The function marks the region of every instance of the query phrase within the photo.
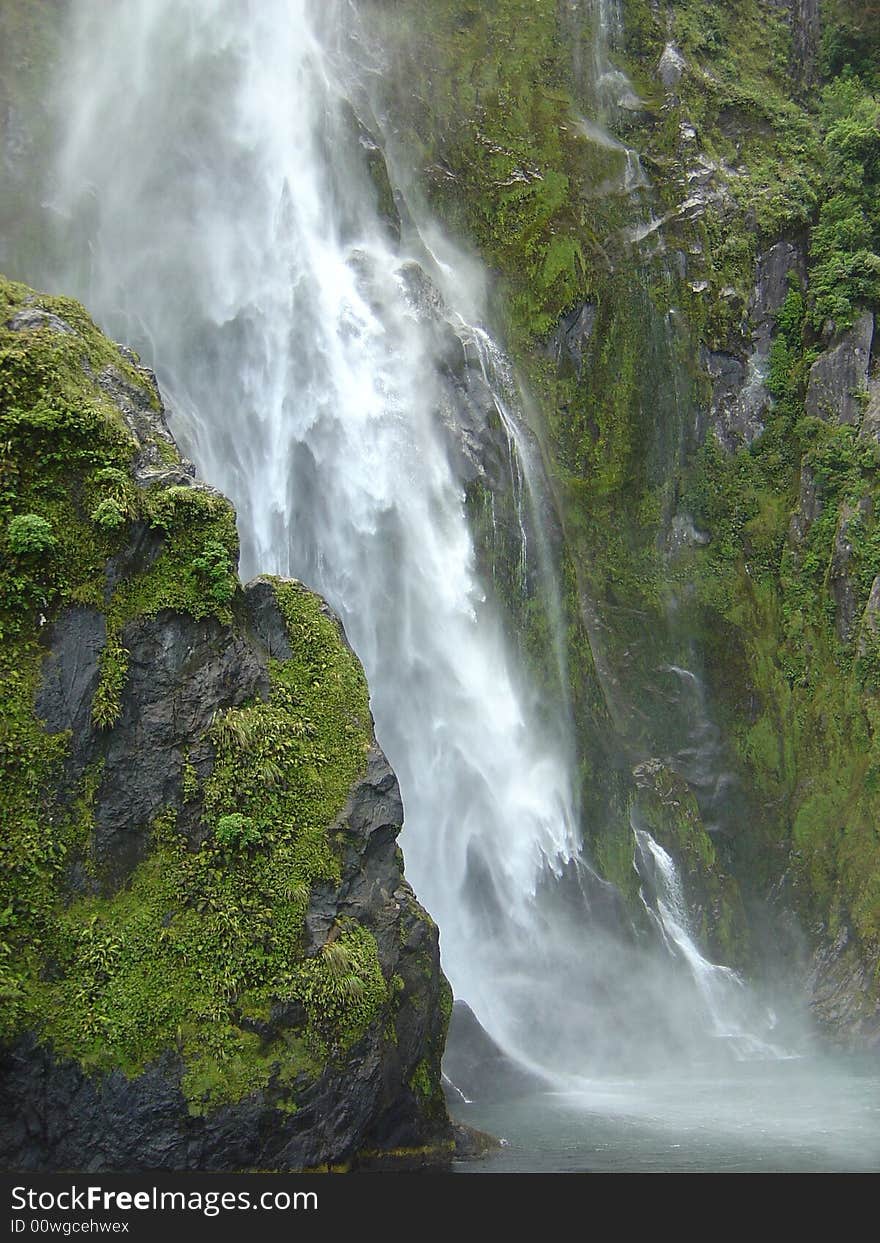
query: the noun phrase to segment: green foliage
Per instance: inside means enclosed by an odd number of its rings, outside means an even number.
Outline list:
[[[111,635],[101,652],[99,660],[100,679],[93,698],[91,714],[94,722],[99,728],[106,729],[112,727],[120,715],[120,696],[125,684],[128,668],[128,652],[124,648],[118,635]]]
[[[215,827],[215,837],[219,845],[226,851],[246,850],[250,847],[258,845],[260,841],[260,832],[250,818],[238,813],[231,813],[219,818]]]
[[[138,616],[153,616],[167,608],[184,611],[197,618],[213,615],[227,624],[232,620],[231,604],[237,585],[234,569],[239,553],[234,511],[226,499],[211,491],[196,487],[172,487],[148,491],[140,496],[143,513],[148,525],[163,537],[161,552],[144,571],[119,583],[108,608],[108,623],[111,629],[119,631],[126,622]]]
[[[858,75],[875,89],[880,85],[880,74],[878,70],[877,49],[880,44],[880,10],[875,3],[864,0],[823,0],[820,59],[824,79],[849,72]]]
[[[195,767],[189,760],[184,762],[181,784],[181,791],[184,801],[188,802],[194,799],[198,796],[200,789],[200,785]]]
[[[126,521],[126,513],[118,501],[112,498],[106,498],[99,503],[90,515],[92,521],[106,530],[113,530],[124,525]]]
[[[204,542],[201,555],[193,559],[193,567],[204,581],[207,594],[215,601],[220,604],[228,603],[233,597],[237,586],[235,575],[231,568],[229,549],[218,540],[209,539]]]
[[[21,557],[44,553],[55,547],[57,542],[53,534],[51,522],[36,514],[22,514],[11,518],[7,527],[7,542],[14,555]]]
[[[333,821],[355,778],[363,769],[369,739],[370,720],[366,684],[359,662],[341,645],[335,623],[322,612],[320,600],[295,584],[277,584],[275,592],[292,637],[292,660],[272,663],[270,699],[218,714],[211,731],[216,753],[213,771],[205,784],[205,810],[210,818],[238,812],[251,818],[261,836],[270,841],[281,833],[299,832],[303,851],[309,842],[317,851],[312,864],[323,876],[335,874],[335,863],[318,833]]]
[[[289,985],[289,995],[303,1003],[308,1014],[307,1043],[318,1055],[338,1056],[352,1046],[379,1017],[390,998],[379,962],[375,938],[368,930],[352,921],[345,921],[336,926],[339,938],[327,941],[318,954],[304,959]]]
[[[430,1066],[424,1059],[417,1066],[410,1079],[410,1087],[416,1094],[426,1100],[430,1100],[435,1090]]]
[[[94,498],[96,502],[90,514],[91,521],[108,531],[124,526],[127,521],[137,518],[142,510],[136,486],[130,476],[124,471],[114,467],[106,467],[95,472],[88,480],[89,495]]]
[[[811,321],[818,332],[830,319],[838,329],[851,325],[860,304],[880,305],[880,209],[877,204],[880,187],[880,102],[859,79],[847,75],[830,83],[823,91],[820,118],[824,129],[825,167],[825,196],[811,240]]]

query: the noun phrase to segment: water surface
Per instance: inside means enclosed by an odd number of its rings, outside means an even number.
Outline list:
[[[735,1065],[726,1078],[696,1073],[650,1078],[588,1081],[498,1104],[461,1104],[453,1108],[457,1120],[504,1138],[505,1144],[495,1155],[455,1164],[460,1173],[559,1172],[877,1172],[880,1168],[880,1060],[866,1056],[847,1058],[805,1058]]]

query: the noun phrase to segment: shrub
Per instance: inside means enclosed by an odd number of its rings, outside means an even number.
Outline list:
[[[215,836],[218,843],[224,850],[245,850],[258,844],[260,840],[260,831],[251,818],[239,813],[231,813],[218,818],[215,828]]]
[[[15,555],[21,556],[46,552],[55,546],[56,542],[50,522],[36,514],[31,513],[12,517],[7,528],[7,537],[10,548]]]
[[[206,583],[208,594],[219,603],[227,603],[235,595],[236,581],[231,572],[229,553],[226,547],[217,540],[206,540],[201,555],[193,559],[193,566]]]
[[[115,498],[109,497],[101,501],[91,514],[91,519],[98,525],[105,529],[115,529],[123,525],[126,521],[126,514],[121,504]]]

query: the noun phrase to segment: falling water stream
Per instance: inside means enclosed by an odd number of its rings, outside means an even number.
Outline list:
[[[379,214],[339,61],[324,53],[304,0],[192,0],[135,0],[109,28],[94,5],[78,12],[65,94],[70,109],[52,208],[84,242],[64,249],[88,256],[82,271],[67,277],[114,332],[139,346],[157,367],[172,409],[174,428],[204,475],[233,498],[240,517],[243,573],[293,574],[324,594],[341,616],[370,679],[378,735],[399,776],[405,801],[407,873],[443,931],[443,962],[455,989],[504,1043],[518,1050],[529,1044],[517,992],[533,1007],[546,931],[532,900],[542,870],[560,869],[577,851],[577,816],[560,732],[538,727],[530,697],[503,641],[501,622],[476,575],[474,546],[438,409],[443,399],[436,358],[438,317],[471,355],[507,437],[522,559],[530,556],[522,517],[528,485],[498,348],[474,317],[480,297],[415,231],[399,246]],[[334,6],[323,5],[317,25],[333,34]]]
[[[339,613],[368,674],[378,737],[401,780],[407,876],[440,926],[443,963],[455,990],[503,1049],[551,1085],[527,1115],[514,1106],[472,1118],[518,1135],[519,1169],[556,1161],[560,1143],[596,1164],[596,1134],[619,1152],[618,1169],[649,1148],[659,1166],[675,1164],[670,1136],[710,1128],[712,1153],[746,1126],[760,1089],[720,1108],[709,1090],[738,1058],[778,1054],[762,1033],[767,1014],[733,973],[705,961],[693,941],[672,860],[641,830],[635,835],[659,882],[646,900],[660,926],[654,939],[637,934],[580,851],[561,633],[554,633],[560,704],[548,714],[509,646],[489,583],[481,582],[460,478],[443,408],[469,402],[480,383],[506,439],[523,577],[529,563],[548,560],[534,496],[542,487],[539,464],[527,445],[509,365],[485,323],[479,276],[410,204],[400,240],[381,212],[364,153],[381,135],[364,127],[353,104],[369,50],[345,57],[357,34],[357,10],[342,0],[127,0],[109,20],[102,4],[75,3],[59,78],[59,146],[45,206],[66,257],[46,271],[35,257],[24,275],[82,298],[109,332],[135,346],[159,373],[174,432],[205,478],[224,490],[238,506],[244,576],[260,571],[294,575],[324,594]],[[457,340],[465,377],[451,385],[440,356]],[[851,1161],[855,1145],[831,1137],[816,1160]],[[876,1125],[877,1084],[846,1135]],[[782,1148],[806,1125],[800,1115],[773,1138]],[[641,168],[622,144],[632,190],[641,188]],[[597,70],[619,97],[623,85],[602,60]],[[554,588],[545,563],[550,616]],[[602,0],[603,21],[617,20]]]

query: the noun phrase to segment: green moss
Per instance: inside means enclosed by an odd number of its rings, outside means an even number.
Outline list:
[[[213,771],[205,786],[205,811],[209,819],[236,812],[249,816],[266,841],[281,832],[295,834],[299,843],[299,866],[328,878],[337,872],[329,844],[321,835],[340,812],[354,780],[364,769],[370,734],[370,719],[365,678],[357,660],[341,642],[336,626],[322,611],[321,601],[299,585],[277,584],[275,593],[291,635],[292,660],[270,663],[271,690],[268,700],[219,714],[211,731],[216,753]]]
[[[193,764],[188,759],[184,762],[181,780],[181,790],[182,796],[185,802],[189,802],[198,797],[200,790],[200,785],[197,772]]]
[[[806,377],[814,354],[803,344],[804,299],[793,289],[779,315],[774,380],[779,406],[762,439],[750,449],[727,458],[709,444],[695,463],[687,502],[712,540],[692,561],[698,597],[707,611],[706,632],[737,635],[734,647],[746,653],[746,668],[726,676],[730,648],[709,641],[715,683],[735,747],[756,795],[748,868],[770,884],[775,869],[791,868],[805,920],[835,929],[844,922],[853,928],[869,958],[877,952],[877,878],[880,873],[880,842],[874,829],[880,809],[872,773],[878,746],[876,708],[862,681],[866,669],[856,657],[857,632],[846,641],[839,638],[829,578],[836,537],[845,512],[850,556],[848,574],[857,617],[864,608],[880,563],[880,542],[874,515],[879,494],[876,450],[858,438],[857,429],[802,416]],[[800,470],[807,469],[816,493],[817,518],[809,523],[802,517],[797,539],[790,532],[790,514],[797,507]],[[868,498],[864,513],[855,504]]]
[[[46,553],[54,547],[56,543],[50,522],[36,514],[25,514],[12,517],[7,526],[7,542],[12,553],[18,557],[26,557]]]
[[[122,647],[118,634],[110,635],[99,657],[100,678],[92,703],[92,718],[96,725],[104,729],[111,727],[118,719],[121,709],[120,698],[126,679],[128,667],[128,652]]]
[[[258,844],[260,840],[260,832],[249,817],[244,816],[239,813],[232,813],[219,818],[215,826],[214,833],[218,844],[223,848],[230,851],[244,850]]]
[[[291,976],[286,995],[302,1002],[307,1011],[306,1043],[317,1056],[338,1056],[347,1051],[379,1017],[391,998],[380,968],[375,938],[371,932],[352,921],[344,921],[336,925],[339,936],[328,940],[316,956],[304,959]]]
[[[33,985],[31,1020],[58,1050],[93,1068],[121,1067],[133,1075],[168,1048],[176,1048],[185,1063],[184,1088],[197,1111],[274,1084],[279,1101],[296,1088],[297,1076],[344,1052],[382,1012],[389,1000],[372,935],[356,925],[343,925],[315,958],[303,958],[303,919],[313,883],[340,879],[333,825],[365,761],[370,721],[362,670],[315,597],[295,585],[276,588],[290,632],[293,659],[273,664],[270,699],[220,715],[213,726],[215,765],[203,787],[205,818],[215,825],[214,837],[193,854],[168,817],[157,823],[154,850],[118,895],[74,901],[59,914],[50,951],[57,963],[56,981]],[[240,1002],[245,995],[250,1012],[277,999],[297,999],[305,1006],[308,1022],[293,1044],[262,1042],[241,1025]],[[300,1069],[291,1077],[291,1057]]]
[[[293,1111],[299,1089],[376,1022],[384,1024],[391,1004],[372,934],[354,924],[342,923],[314,958],[306,958],[303,920],[313,884],[338,882],[345,829],[336,826],[352,785],[365,768],[371,725],[364,672],[317,599],[296,584],[275,586],[294,655],[270,664],[268,698],[219,714],[211,727],[212,765],[201,781],[190,760],[184,767],[181,792],[202,823],[193,836],[184,837],[171,810],[156,819],[151,852],[117,893],[102,894],[69,890],[73,865],[91,874],[92,806],[101,770],[87,773],[81,790],[59,802],[55,794],[69,738],[47,735],[33,712],[43,653],[38,641],[38,613],[50,622],[69,604],[88,603],[104,612],[108,629],[91,716],[109,730],[118,716],[127,668],[124,627],[165,608],[231,623],[238,596],[235,515],[225,499],[201,487],[137,488],[130,472],[136,446],[118,411],[91,377],[110,365],[153,396],[151,385],[106,342],[77,305],[3,282],[0,326],[25,305],[62,317],[74,332],[0,329],[0,542],[17,543],[15,515],[34,515],[28,530],[51,534],[56,543],[4,558],[0,572],[0,665],[5,689],[0,742],[3,895],[0,901],[0,982],[5,1040],[27,1030],[91,1071],[119,1069],[132,1076],[169,1052],[181,1060],[184,1090],[195,1113],[261,1089],[281,1109]],[[274,1000],[299,1000],[308,1016],[301,1031],[255,1033],[248,1014],[270,1014]],[[152,531],[151,552],[131,560],[131,523]],[[130,568],[108,595],[106,562],[122,553]]]
[[[411,1089],[425,1100],[430,1100],[434,1091],[433,1077],[429,1063],[424,1060],[418,1064],[409,1081]]]
[[[451,1019],[454,1001],[452,989],[445,977],[444,978],[441,985],[440,1008],[441,1015],[444,1023],[444,1031],[448,1026]]]

